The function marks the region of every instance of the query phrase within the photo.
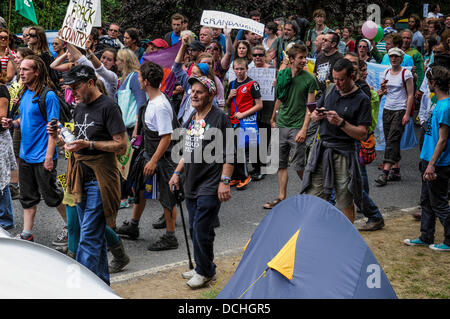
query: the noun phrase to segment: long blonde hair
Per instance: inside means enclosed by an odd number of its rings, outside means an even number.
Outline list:
[[[130,73],[135,72],[139,72],[140,66],[139,62],[134,52],[129,49],[120,49],[117,54],[117,58],[118,58],[123,62],[122,75],[122,82]]]

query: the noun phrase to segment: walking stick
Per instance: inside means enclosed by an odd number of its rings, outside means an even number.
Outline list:
[[[177,203],[178,203],[181,215],[184,233],[186,244],[188,257],[189,265],[189,269],[194,269],[194,268],[191,257],[186,227],[185,222],[182,205],[182,201],[184,200],[184,196],[182,192],[179,191],[181,190],[176,189],[175,185],[173,185],[173,191],[175,195]]]

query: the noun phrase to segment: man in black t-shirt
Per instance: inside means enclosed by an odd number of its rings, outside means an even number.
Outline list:
[[[359,161],[356,150],[356,142],[367,138],[368,128],[372,122],[370,102],[366,95],[354,84],[355,70],[352,63],[346,59],[340,59],[335,64],[332,71],[335,85],[327,95],[323,94],[317,103],[317,107],[311,114],[311,119],[319,124],[319,137],[311,151],[300,192],[318,196],[328,201],[333,188],[336,194],[336,207],[341,210],[353,224],[355,217],[355,204],[360,208],[362,201],[362,181],[359,166]]]
[[[317,57],[315,64],[314,70],[314,74],[318,81],[319,87],[323,93],[326,88],[326,84],[327,80],[333,83],[332,71],[333,67],[337,60],[343,57],[338,50],[338,45],[340,41],[340,37],[336,33],[332,32],[329,32],[323,36],[321,52]]]
[[[115,219],[120,203],[120,173],[117,166],[116,154],[125,154],[127,147],[126,131],[118,105],[110,98],[102,94],[96,86],[96,76],[94,71],[90,66],[79,65],[72,68],[64,74],[64,85],[70,86],[77,105],[74,111],[75,140],[65,145],[66,150],[73,153],[68,162],[67,175],[68,192],[75,196],[80,227],[80,238],[76,260],[91,270],[109,285],[109,275],[105,235],[105,226],[115,228]],[[50,132],[54,138],[55,133]]]
[[[187,285],[193,289],[202,287],[212,280],[216,272],[216,266],[214,262],[214,221],[220,210],[221,202],[228,201],[231,197],[229,185],[233,171],[234,148],[228,146],[225,140],[227,129],[231,129],[231,125],[226,114],[217,108],[212,106],[212,101],[216,93],[215,82],[206,77],[192,77],[188,80],[191,87],[191,99],[192,105],[195,109],[186,124],[187,131],[183,143],[183,156],[169,181],[170,189],[174,187],[179,188],[180,179],[179,175],[184,171],[185,175],[184,188],[187,208],[189,213],[189,223],[191,236],[193,244],[196,268],[182,274],[182,278],[189,279]]]

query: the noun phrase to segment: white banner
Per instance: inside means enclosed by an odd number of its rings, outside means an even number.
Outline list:
[[[217,28],[222,28],[222,30],[226,26],[231,29],[241,29],[250,31],[264,37],[264,24],[255,21],[251,19],[245,18],[239,16],[224,12],[209,10],[204,10],[202,14],[200,25],[207,26]]]
[[[71,0],[68,6],[66,14],[61,31],[59,35],[62,40],[81,48],[85,49],[85,45],[94,23],[96,25],[101,24],[101,16],[96,12],[100,11],[100,0]],[[97,21],[100,17],[100,23]]]
[[[248,76],[259,83],[261,96],[263,101],[275,101],[274,93],[275,89],[273,85],[276,75],[276,68],[259,68],[253,67],[248,70]]]

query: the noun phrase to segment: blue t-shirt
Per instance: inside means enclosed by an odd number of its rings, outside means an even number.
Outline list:
[[[445,125],[450,126],[450,98],[438,101],[434,109],[431,117],[428,121],[428,127],[425,136],[420,158],[429,162],[433,155],[434,151],[439,139],[439,130],[440,126]],[[435,165],[438,166],[446,166],[450,165],[450,143],[447,141],[445,148],[439,158]]]
[[[180,35],[177,36],[173,31],[171,34],[171,42],[172,46],[173,46],[178,43],[179,39],[180,39]]]
[[[27,162],[32,164],[37,163],[44,163],[48,142],[48,136],[46,128],[47,124],[40,111],[38,103],[38,97],[34,97],[35,93],[27,89],[20,101],[20,125],[21,131],[20,158]],[[51,91],[47,93],[45,101],[46,103],[47,118],[49,122],[53,118],[59,118],[60,108],[59,100],[54,92]],[[56,149],[53,159],[56,159],[58,154]]]

